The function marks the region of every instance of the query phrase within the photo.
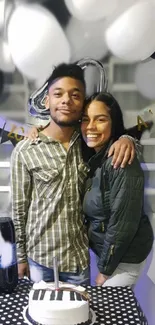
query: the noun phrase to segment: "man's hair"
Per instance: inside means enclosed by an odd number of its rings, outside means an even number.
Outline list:
[[[56,66],[51,75],[47,80],[46,82],[48,83],[48,90],[49,88],[53,82],[60,78],[66,77],[70,77],[74,79],[79,80],[83,85],[85,89],[86,87],[84,76],[84,73],[81,67],[76,64],[69,64],[63,63],[57,66]]]

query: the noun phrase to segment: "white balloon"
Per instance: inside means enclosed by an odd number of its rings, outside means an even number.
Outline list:
[[[136,61],[143,60],[150,56],[154,52],[155,48],[155,39],[154,35],[155,27],[155,7],[153,3],[149,1],[145,1],[139,2],[131,7],[118,17],[107,29],[105,35],[108,47],[114,55],[123,59],[130,61]]]
[[[108,51],[104,35],[104,21],[92,22],[85,22],[75,19],[77,18],[72,17],[71,18],[66,28],[66,35],[70,43],[72,55],[71,54],[72,60],[73,61],[75,61],[88,56],[93,58],[96,59],[100,59],[104,57],[107,53]]]
[[[2,40],[0,40],[0,70],[4,71],[2,72],[7,72],[11,73],[15,71],[15,66],[14,64],[11,56],[9,47],[7,43]]]
[[[4,0],[0,0],[0,31],[3,27],[4,21],[4,9],[5,1]]]
[[[107,27],[109,26],[128,9],[132,7],[131,6],[135,5],[135,1],[137,3],[143,1],[143,0],[118,0],[118,4],[117,8],[107,16],[106,17]],[[147,0],[144,0],[145,1]]]
[[[153,100],[155,99],[155,60],[151,60],[145,63],[140,63],[137,67],[135,73],[135,82],[138,90],[143,96]]]
[[[78,19],[86,21],[94,21],[99,20],[106,16],[110,14],[116,9],[119,4],[119,0],[93,0],[65,0],[66,5],[71,14]]]
[[[49,74],[52,70],[54,65],[56,65],[62,62],[69,62],[70,56],[70,49],[68,41],[60,25],[54,15],[46,9],[40,5],[34,4],[23,4],[15,9],[10,19],[8,26],[8,40],[10,48],[11,53],[13,60],[17,67],[24,75],[33,80]]]

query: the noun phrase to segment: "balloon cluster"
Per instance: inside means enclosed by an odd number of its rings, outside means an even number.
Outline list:
[[[87,56],[102,60],[109,52],[119,58],[132,62],[145,60],[149,57],[154,58],[155,47],[154,24],[155,0],[88,0],[59,0],[55,1],[45,0],[20,0],[8,1],[0,0],[0,71],[13,73],[16,68],[29,80],[35,81],[39,85],[43,83],[48,77],[54,66],[62,62],[75,61]],[[155,78],[152,71],[147,87],[140,81],[145,69],[154,71],[153,62],[137,68],[136,77],[137,88],[145,96],[151,99],[155,98],[153,85]]]
[[[116,56],[126,60],[133,61],[144,60],[153,54],[155,50],[154,26],[154,14],[155,4],[154,0],[139,0],[136,2],[132,0],[98,0],[96,5],[96,0],[71,0],[57,1],[57,5],[52,5],[50,0],[42,1],[31,1],[14,1],[16,4],[11,13],[7,22],[7,37],[0,40],[0,68],[7,72],[13,72],[16,68],[29,79],[33,80],[46,79],[51,71],[52,67],[62,61],[67,62],[71,60],[77,60],[89,55],[95,59],[102,59],[109,51]],[[3,19],[6,9],[4,0],[0,0],[0,30],[4,24]],[[61,17],[67,17],[67,24],[62,29],[62,24],[59,23],[60,18],[57,14],[58,10],[62,13]],[[70,19],[68,23],[69,13]],[[62,7],[64,11],[61,12]]]

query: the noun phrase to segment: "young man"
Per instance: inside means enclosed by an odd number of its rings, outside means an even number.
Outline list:
[[[76,127],[79,123],[81,117],[85,96],[85,84],[83,72],[81,68],[74,64],[63,64],[55,68],[47,83],[48,93],[45,103],[46,108],[50,108],[51,122],[40,134],[36,141],[32,142],[30,139],[20,141],[13,151],[11,159],[11,177],[12,191],[13,217],[16,233],[18,264],[18,268],[19,278],[30,274],[32,280],[37,281],[42,279],[45,281],[53,281],[53,258],[57,257],[59,265],[59,277],[61,281],[71,282],[78,284],[88,283],[89,279],[89,261],[88,242],[86,230],[82,218],[82,207],[81,196],[84,184],[87,174],[87,167],[83,162],[81,150],[81,140]],[[114,165],[125,163],[134,156],[134,145],[131,140],[125,138],[121,138],[112,146],[110,154],[115,152],[113,160]]]

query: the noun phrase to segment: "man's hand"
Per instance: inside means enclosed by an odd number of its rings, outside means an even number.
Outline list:
[[[120,138],[119,140],[115,141],[112,145],[109,150],[108,157],[112,156],[113,154],[112,162],[112,166],[113,164],[114,168],[118,168],[120,165],[122,169],[123,168],[125,167],[127,163],[130,164],[131,164],[135,156],[135,146],[132,140],[131,140],[127,138]]]
[[[97,276],[95,281],[97,286],[102,286],[108,278],[109,277],[104,275],[99,272]]]
[[[37,127],[39,128],[35,127],[32,127],[28,132],[24,138],[24,139],[28,139],[27,138],[33,141],[37,139],[38,138],[38,134],[39,130],[40,128],[40,130],[44,128],[41,126]]]
[[[18,266],[18,276],[19,278],[23,278],[25,276],[29,277],[30,273],[29,275],[29,266],[27,262],[23,262],[25,263],[19,263]]]

